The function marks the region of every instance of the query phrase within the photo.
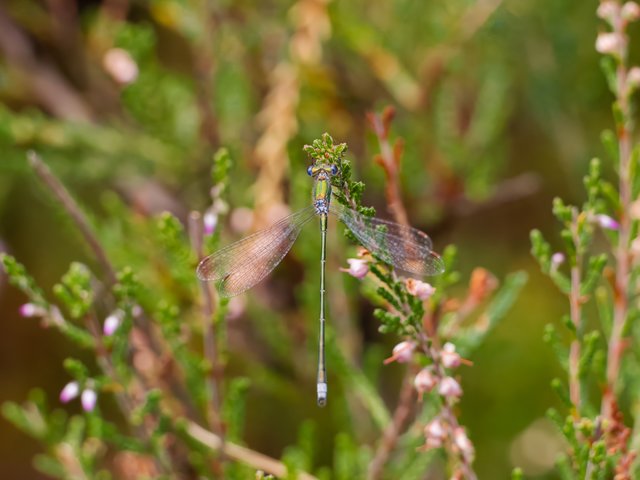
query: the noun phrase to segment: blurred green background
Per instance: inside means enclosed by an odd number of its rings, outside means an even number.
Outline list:
[[[93,0],[5,0],[0,7],[0,248],[18,257],[47,290],[75,259],[93,262],[76,231],[26,167],[25,151],[35,148],[107,233],[111,211],[104,206],[114,194],[123,199],[136,215],[151,215],[168,209],[184,220],[189,210],[208,208],[210,159],[220,146],[228,147],[234,160],[228,199],[235,220],[242,219],[243,207],[254,208],[255,224],[271,221],[290,203],[295,210],[306,203],[310,192],[302,146],[327,131],[338,141],[348,143],[356,176],[366,183],[365,201],[386,217],[383,171],[372,161],[379,148],[365,115],[391,105],[397,110],[391,134],[405,140],[400,184],[411,222],[431,235],[438,251],[451,242],[459,246],[462,279],[479,265],[501,278],[520,268],[529,272],[529,282],[509,315],[472,358],[474,366],[463,370],[461,418],[477,448],[477,471],[481,479],[506,479],[516,463],[524,467],[528,478],[556,478],[548,465],[559,445],[541,420],[547,408],[558,404],[548,384],[560,372],[553,355],[542,339],[544,324],[558,321],[567,306],[529,256],[528,231],[538,227],[553,238],[554,228],[549,208],[554,195],[576,203],[583,197],[581,182],[589,159],[602,153],[598,133],[610,124],[610,99],[593,46],[598,29],[595,1],[547,0],[319,1]],[[60,362],[69,355],[80,355],[57,335],[16,314],[24,298],[1,277],[0,400],[22,400],[33,386],[42,386],[54,400],[67,379]],[[241,361],[246,354],[270,359],[269,329],[262,309],[270,305],[269,323],[316,317],[315,303],[304,311],[286,311],[288,288],[311,297],[317,290],[317,261],[308,267],[302,246],[274,274],[274,286],[243,295],[246,306],[230,332],[230,372],[261,376]],[[315,408],[311,381],[293,395],[264,395],[259,389],[250,395],[246,442],[255,449],[279,457],[307,417],[317,420],[322,439],[330,444],[338,418]],[[342,229],[333,229],[329,280],[348,289],[351,319],[328,319],[349,324],[355,361],[386,356],[396,339],[379,336],[370,305],[359,296],[356,281],[345,280],[337,270],[354,249],[336,250]],[[4,478],[41,478],[30,466],[37,444],[0,419],[0,459]],[[395,403],[401,368],[392,366],[381,368],[380,390],[391,408]],[[242,229],[225,219],[224,243],[239,237]],[[129,244],[108,245],[116,260]],[[326,462],[332,447],[321,448],[319,463]],[[314,228],[299,243],[317,242]]]

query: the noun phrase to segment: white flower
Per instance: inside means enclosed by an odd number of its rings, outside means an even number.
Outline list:
[[[119,48],[112,48],[106,52],[103,58],[103,67],[112,78],[118,83],[124,85],[131,83],[137,78],[139,72],[137,64],[135,62],[128,52]]]
[[[110,336],[114,334],[121,324],[123,319],[123,312],[119,310],[110,314],[105,320],[103,326],[103,334],[106,336]]]
[[[427,300],[434,294],[436,289],[428,283],[410,278],[405,281],[405,283],[408,293],[422,300]]]
[[[75,380],[66,384],[63,388],[60,393],[59,398],[62,403],[66,403],[77,397],[79,393],[79,385]]]
[[[619,54],[623,46],[624,42],[623,38],[620,34],[616,33],[601,33],[597,36],[595,47],[598,52],[604,54],[611,54],[609,55]]]
[[[89,412],[93,411],[96,405],[97,399],[97,393],[92,388],[88,388],[82,391],[81,400],[82,407],[84,411]]]
[[[218,215],[214,212],[212,210],[208,210],[204,215],[203,219],[204,231],[204,235],[212,235],[215,231],[218,221]]]
[[[428,423],[424,428],[424,434],[426,443],[425,446],[428,449],[441,447],[447,435],[446,429],[443,423],[439,418],[435,418]]]

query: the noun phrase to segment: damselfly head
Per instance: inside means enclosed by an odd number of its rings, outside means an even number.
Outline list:
[[[339,170],[337,165],[333,164],[314,164],[309,166],[307,170],[308,175],[312,177],[319,177],[325,176],[325,177],[337,175]]]

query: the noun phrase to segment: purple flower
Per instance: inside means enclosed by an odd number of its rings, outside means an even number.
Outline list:
[[[22,317],[29,318],[43,315],[46,313],[44,309],[36,304],[30,303],[26,303],[21,305],[19,309],[19,313]]]
[[[73,381],[66,384],[61,391],[59,398],[62,403],[67,403],[77,397],[80,391],[78,382]]]
[[[86,388],[82,393],[81,397],[81,401],[82,407],[85,412],[89,412],[93,411],[96,405],[97,399],[97,393],[91,388]]]
[[[114,334],[117,329],[118,329],[122,322],[123,316],[123,312],[119,310],[112,313],[105,319],[103,326],[103,334],[106,336],[110,336]]]
[[[598,214],[594,217],[599,226],[604,229],[614,230],[618,230],[620,226],[618,222],[610,216],[603,214]]]
[[[211,210],[208,210],[204,215],[203,219],[204,231],[204,235],[212,235],[215,231],[218,221],[218,215]]]

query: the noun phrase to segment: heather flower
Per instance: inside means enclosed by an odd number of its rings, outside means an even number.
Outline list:
[[[438,390],[438,393],[443,396],[447,398],[459,398],[462,394],[462,388],[456,380],[451,377],[446,377],[441,380]]]
[[[81,401],[82,407],[85,412],[89,412],[93,411],[96,405],[97,399],[97,393],[91,388],[86,388],[81,395]]]
[[[611,33],[600,33],[596,40],[596,49],[599,53],[604,54],[608,54],[612,55],[619,54],[622,48],[624,42],[623,38],[620,34],[616,33]]]
[[[119,48],[112,48],[106,52],[103,58],[103,67],[107,72],[117,83],[125,85],[133,82],[138,76],[139,71],[136,63],[127,51]]]
[[[462,427],[457,427],[453,433],[453,439],[454,443],[461,453],[466,460],[466,461],[471,462],[474,456],[474,448],[472,443],[469,439]]]
[[[429,299],[435,292],[435,288],[428,283],[422,282],[423,281],[408,278],[405,283],[408,293],[424,301]]]
[[[62,403],[67,403],[77,397],[80,391],[78,382],[73,381],[66,384],[63,388],[60,393],[59,398]]]
[[[640,67],[635,66],[631,68],[628,72],[627,77],[627,84],[630,90],[632,91],[640,87]]]
[[[414,380],[414,386],[419,393],[422,399],[423,394],[430,391],[434,388],[437,383],[437,380],[433,373],[432,369],[429,367],[425,367],[417,374]]]
[[[446,431],[445,427],[443,423],[439,418],[435,418],[428,423],[424,428],[425,441],[426,441],[425,447],[428,449],[433,448],[437,448],[441,447],[446,437]]]
[[[203,219],[204,231],[204,235],[212,235],[215,231],[218,221],[218,217],[217,213],[209,209],[204,215]]]
[[[396,361],[399,363],[407,363],[411,358],[414,351],[416,347],[415,343],[408,341],[404,341],[397,344],[393,349],[391,357],[387,358],[384,362],[386,364]]]
[[[123,319],[123,312],[119,310],[112,313],[105,319],[103,326],[103,334],[107,336],[112,336],[121,324]]]
[[[602,19],[611,23],[612,23],[615,18],[618,14],[620,10],[619,4],[615,1],[611,0],[601,2],[597,10],[597,16]]]
[[[455,351],[456,346],[448,341],[443,347],[441,354],[441,361],[445,368],[455,368],[459,366],[462,362],[460,355]]]
[[[44,309],[36,304],[30,303],[26,303],[21,305],[19,309],[19,313],[22,317],[29,318],[43,315],[46,313]]]
[[[552,269],[556,270],[565,260],[565,256],[562,252],[557,252],[552,255],[551,260],[551,265]]]
[[[630,22],[640,19],[640,6],[636,3],[632,1],[628,1],[622,6],[621,13],[622,18],[627,21]]]
[[[596,223],[603,229],[615,230],[619,230],[619,224],[616,220],[609,216],[604,214],[596,214],[595,219]]]
[[[349,269],[341,268],[340,267],[340,271],[348,273],[352,276],[356,278],[360,279],[364,278],[367,274],[369,270],[368,261],[361,259],[351,258],[346,260],[349,264]]]

